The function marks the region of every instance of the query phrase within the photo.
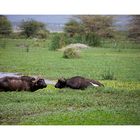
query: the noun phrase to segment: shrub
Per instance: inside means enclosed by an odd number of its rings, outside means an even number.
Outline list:
[[[18,32],[14,32],[10,34],[10,38],[15,39],[25,39],[26,38],[25,35],[21,34],[23,33]]]
[[[81,34],[83,35],[77,34],[70,39],[72,40],[68,39],[70,43],[81,43],[86,44],[90,46],[99,46],[101,44],[100,39],[95,33],[88,33],[84,34]]]
[[[20,30],[21,29],[23,34],[28,38],[31,37],[35,37],[38,31],[39,32],[41,30],[42,30],[46,31],[45,26],[45,24],[44,23],[32,20],[27,20],[29,21],[22,21],[20,26]]]
[[[87,33],[89,34],[85,34],[84,38],[85,44],[88,44],[90,46],[99,46],[100,44],[100,38],[98,37],[99,36],[94,33]]]
[[[50,47],[50,50],[54,50],[59,49],[67,45],[68,43],[68,39],[64,33],[57,33],[53,35],[51,41],[51,43],[49,47]]]
[[[31,42],[30,46],[33,47],[45,47],[45,43],[43,39],[36,39],[35,41],[35,38],[33,42]]]
[[[60,35],[59,34],[55,34],[55,36],[54,34],[51,41],[50,50],[55,50],[59,48],[60,48]]]
[[[36,33],[36,37],[40,39],[43,39],[48,37],[49,34],[50,33],[44,30],[40,30]]]
[[[2,15],[0,15],[0,35],[3,37],[9,37],[9,36],[12,32],[12,25],[6,16]]]
[[[116,80],[116,78],[114,74],[115,73],[110,70],[106,70],[102,75],[102,79],[105,80]]]
[[[78,50],[74,48],[68,48],[66,49],[65,50],[63,56],[65,58],[79,58],[80,56],[79,50]]]

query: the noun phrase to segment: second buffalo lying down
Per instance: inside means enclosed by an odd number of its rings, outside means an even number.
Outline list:
[[[11,77],[5,76],[7,77],[0,78],[0,91],[32,91],[32,92],[37,90],[40,89],[47,87],[46,83],[45,83],[44,79],[40,79],[40,78],[35,79],[34,77],[25,76],[17,77]]]
[[[92,86],[96,87],[100,86],[104,86],[104,85],[97,81],[89,79],[87,79],[83,77],[79,76],[74,76],[76,77],[73,77],[69,79],[59,79],[55,86],[57,88],[63,88],[68,87],[74,89],[84,89],[88,87],[88,86]]]

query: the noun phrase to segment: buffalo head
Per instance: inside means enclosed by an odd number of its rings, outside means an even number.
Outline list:
[[[47,87],[47,84],[46,84],[44,79],[39,79],[41,78],[37,79],[34,81],[33,80],[32,89],[34,91],[38,89],[42,89]]]
[[[66,81],[63,77],[63,79],[58,79],[58,81],[55,86],[55,88],[64,88],[66,85]]]

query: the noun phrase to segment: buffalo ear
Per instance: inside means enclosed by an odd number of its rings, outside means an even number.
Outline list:
[[[63,78],[59,79],[59,81],[64,82],[66,81],[66,79],[62,77]]]
[[[33,76],[31,79],[31,81],[35,81],[36,80]]]
[[[34,80],[33,78],[32,83],[36,84],[38,80],[38,78],[35,79]]]

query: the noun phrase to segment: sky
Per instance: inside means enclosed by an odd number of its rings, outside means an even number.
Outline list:
[[[11,22],[15,31],[18,30],[17,25],[23,20],[28,20],[32,19],[37,21],[42,22],[46,24],[46,27],[49,31],[54,32],[62,32],[63,30],[64,24],[68,22],[72,17],[72,15],[7,15],[7,17]]]
[[[24,18],[24,20],[33,19],[37,21],[39,21],[45,23],[63,23],[63,24],[69,21],[72,17],[72,15],[7,15],[8,19],[12,22],[21,22]]]
[[[46,24],[48,29],[53,32],[54,31],[62,31],[65,23],[66,23],[74,16],[70,15],[7,15],[7,17],[11,22],[14,28],[16,28],[17,24],[21,22],[23,20],[28,20],[32,19],[37,21],[42,22]],[[130,18],[129,16],[125,15],[119,15],[121,16],[116,16],[116,18],[115,25],[116,25],[118,29],[123,30],[125,30],[127,24]]]

